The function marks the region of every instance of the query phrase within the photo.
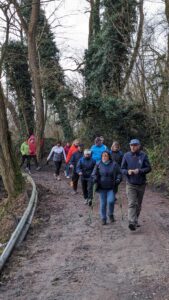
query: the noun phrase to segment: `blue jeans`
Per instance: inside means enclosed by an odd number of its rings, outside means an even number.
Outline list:
[[[69,164],[66,164],[65,167],[66,176],[69,176]]]
[[[114,209],[115,195],[113,190],[101,190],[99,191],[100,199],[100,215],[102,220],[106,220],[107,218],[107,204],[108,206],[108,215],[111,216],[113,215]]]

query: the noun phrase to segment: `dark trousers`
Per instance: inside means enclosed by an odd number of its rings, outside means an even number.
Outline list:
[[[81,178],[82,188],[84,199],[91,199],[92,201],[93,195],[93,184],[91,180],[89,179],[87,179]]]
[[[37,169],[38,165],[38,164],[36,155],[30,155],[30,162],[33,158],[33,160]]]
[[[127,182],[126,189],[128,201],[128,217],[129,223],[136,224],[138,223],[138,218],[140,214],[141,210],[142,202],[145,190],[146,185],[145,184],[141,185],[136,185],[128,184]]]
[[[58,177],[59,176],[62,163],[62,161],[56,161],[54,162],[55,164],[55,173]]]
[[[28,155],[22,155],[22,159],[21,162],[20,167],[22,167],[26,159],[26,166],[30,171],[30,156]]]
[[[78,182],[79,178],[79,175],[78,174],[74,172],[72,176],[73,190],[76,191],[77,191]]]

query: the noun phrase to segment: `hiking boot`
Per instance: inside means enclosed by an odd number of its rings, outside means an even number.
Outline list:
[[[61,180],[60,176],[57,176],[57,180],[60,181]]]
[[[102,225],[106,225],[107,223],[105,219],[102,219]]]
[[[129,226],[128,226],[131,231],[135,231],[136,229],[136,228],[135,224],[129,223]]]
[[[116,222],[115,221],[114,216],[112,215],[110,215],[109,218],[110,219],[110,223]]]
[[[85,199],[84,202],[85,205],[89,204],[88,203],[88,199]]]
[[[42,168],[39,166],[35,169],[38,171]]]

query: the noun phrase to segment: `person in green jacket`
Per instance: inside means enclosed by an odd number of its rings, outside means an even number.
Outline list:
[[[30,175],[31,171],[30,173],[30,162],[29,147],[28,142],[26,139],[21,145],[20,150],[22,155],[22,159],[21,162],[20,167],[22,167],[26,159],[26,171],[28,171]]]

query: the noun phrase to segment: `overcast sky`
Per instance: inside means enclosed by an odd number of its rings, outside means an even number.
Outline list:
[[[61,56],[62,64],[64,68],[75,68],[75,65],[69,57],[75,57],[79,60],[83,57],[84,51],[87,47],[88,41],[88,25],[89,13],[86,12],[89,8],[89,4],[84,0],[65,0],[61,6],[56,10],[55,16],[52,15],[53,7],[57,8],[60,1],[59,0],[55,0],[55,5],[49,5],[51,4],[46,5],[46,11],[49,18],[50,16],[49,23],[53,22],[52,24],[55,35],[56,41],[58,46],[61,51]],[[72,74],[69,72],[67,73],[70,75]]]
[[[56,0],[46,5],[47,16],[50,17],[49,21],[52,22],[53,29],[55,33],[56,42],[62,54],[61,59],[62,66],[65,68],[75,68],[71,60],[65,58],[72,56],[79,58],[83,56],[84,51],[87,47],[88,39],[88,24],[89,12],[88,14],[89,5],[86,0],[64,0],[62,4],[59,7],[60,0]],[[162,13],[164,16],[164,5],[163,0],[145,0],[144,10],[145,14],[146,20],[151,20],[152,23],[158,19],[160,19]],[[54,7],[57,9],[54,15],[52,14]],[[67,72],[67,76],[72,76],[71,72]]]

